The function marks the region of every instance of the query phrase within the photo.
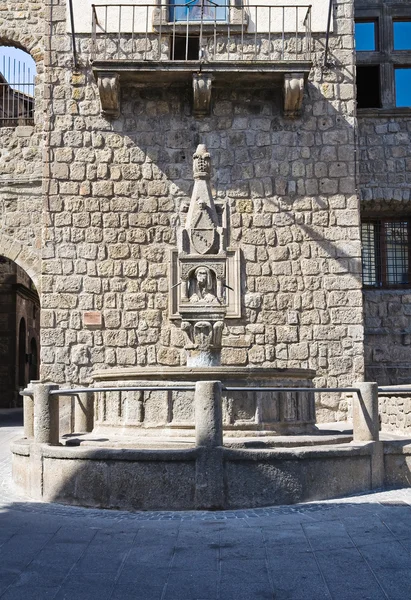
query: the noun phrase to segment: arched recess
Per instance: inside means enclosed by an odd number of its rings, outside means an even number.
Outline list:
[[[9,408],[21,406],[22,400],[19,391],[25,387],[31,379],[38,379],[38,371],[40,340],[40,299],[34,283],[24,266],[28,260],[22,249],[18,255],[19,263],[10,258],[12,245],[11,243],[4,254],[0,256],[0,408]]]

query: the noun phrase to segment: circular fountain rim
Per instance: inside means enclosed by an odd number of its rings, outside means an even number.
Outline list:
[[[224,380],[236,378],[249,380],[260,379],[281,379],[284,377],[295,379],[304,378],[313,379],[317,373],[313,369],[291,368],[256,367],[222,366],[200,367],[192,367],[184,366],[174,367],[160,366],[158,367],[147,367],[115,368],[95,371],[92,375],[93,381],[122,381],[135,379],[142,380],[167,380],[172,379],[179,380]]]

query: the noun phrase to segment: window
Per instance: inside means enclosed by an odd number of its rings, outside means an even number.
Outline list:
[[[357,107],[364,112],[378,110],[378,114],[408,114],[411,110],[411,2],[397,3],[391,2],[358,2],[355,14],[355,31],[357,74]]]
[[[358,108],[378,108],[381,106],[380,99],[380,69],[379,65],[374,65],[370,66],[357,66],[357,75],[356,79],[357,89],[357,104]]]
[[[411,68],[410,67],[406,68],[395,68],[395,105],[398,107],[411,107]]]
[[[226,21],[227,17],[227,6],[225,6],[225,1],[217,0],[218,1],[206,0],[192,0],[188,2],[184,2],[180,0],[171,1],[171,11],[170,20],[175,22],[202,21],[210,21],[214,22],[221,21]]]
[[[356,51],[375,51],[377,48],[377,25],[376,21],[355,21],[355,35]]]
[[[33,123],[34,113],[34,80],[36,73],[35,62],[28,53],[13,47],[0,47],[0,127],[14,127],[18,125],[29,125]]]
[[[411,50],[411,21],[393,21],[394,50]]]
[[[387,219],[362,223],[362,245],[363,285],[369,287],[408,287],[411,281],[410,274],[409,248],[410,226],[411,221],[407,219]]]

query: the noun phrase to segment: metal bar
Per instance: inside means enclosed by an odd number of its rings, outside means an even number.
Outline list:
[[[132,31],[131,46],[132,52],[134,55],[134,42],[135,24],[135,5],[133,5],[132,10]]]
[[[152,386],[136,386],[114,387],[86,388],[62,389],[51,392],[52,395],[72,396],[81,393],[86,393],[90,392],[94,393],[109,392],[136,391],[178,391],[182,390],[187,391],[195,391],[195,386]]]
[[[186,62],[188,60],[188,56],[189,34],[189,8],[187,8],[186,30],[186,43],[185,54],[185,58]]]
[[[383,387],[378,387],[378,393],[382,394],[387,393],[396,393],[400,394],[404,393],[408,394],[411,393],[411,388],[405,388],[399,389],[395,388]]]
[[[328,64],[329,38],[330,30],[331,23],[332,9],[333,0],[329,0],[328,18],[327,25],[326,37],[325,48],[324,61],[324,65],[327,66]]]
[[[272,7],[270,4],[269,9],[269,27],[268,46],[268,58],[270,61],[271,55],[271,11]]]
[[[176,34],[176,16],[175,9],[174,7],[173,14],[173,23],[172,42],[172,60],[175,60],[175,54]],[[170,10],[170,7],[167,7],[167,10]]]
[[[107,58],[107,45],[108,35],[107,31],[108,15],[108,7],[106,4],[105,9],[105,25],[104,29],[105,33],[105,42],[104,57]]]
[[[244,5],[242,6],[241,21],[241,60],[245,59],[244,58],[244,22],[245,12]]]
[[[357,388],[319,388],[297,387],[252,387],[254,386],[246,387],[227,387],[223,386],[222,389],[226,391],[243,391],[256,392],[254,391],[262,392],[266,391],[267,392],[310,392],[317,393],[334,392],[355,393],[359,393],[361,389]]]
[[[92,39],[91,56],[91,60],[94,61],[96,57],[96,32],[97,22],[95,5],[93,3],[92,8]]]
[[[119,8],[119,12],[118,31],[118,52],[117,50],[118,59],[120,59],[121,38],[121,15],[122,5],[120,5]]]
[[[296,30],[295,47],[295,58],[297,61],[297,57],[298,39],[298,5],[295,10],[296,10]]]
[[[228,5],[228,28],[227,47],[227,55],[228,61],[230,58],[230,51],[231,37],[230,24],[231,18],[230,5]]]
[[[64,396],[71,396],[83,393],[121,392],[126,391],[195,391],[195,385],[184,386],[186,385],[160,386],[151,385],[149,386],[135,386],[113,387],[94,387],[72,388],[54,390],[50,392],[51,395]],[[360,393],[360,389],[355,387],[339,388],[321,388],[299,387],[290,387],[240,386],[222,386],[222,389],[229,392],[236,391],[259,392],[303,392],[324,393],[328,392],[351,393]],[[26,389],[19,393],[23,396],[31,396],[34,390]],[[382,392],[387,392],[392,390],[388,388]],[[409,390],[403,390],[404,393]],[[399,392],[394,389],[392,391]]]
[[[200,35],[199,42],[198,59],[201,63],[203,52],[203,46],[202,48],[203,42],[203,30],[204,10],[204,0],[201,0],[200,25]]]
[[[213,59],[215,62],[216,58],[217,40],[217,12],[215,9],[214,16],[215,14],[214,21],[214,33],[213,31],[214,37],[214,48]],[[411,260],[410,263],[411,265]]]
[[[282,6],[282,60],[284,60],[285,50],[285,8],[286,7]]]
[[[74,22],[74,16],[73,5],[72,0],[69,0],[69,6],[70,16],[71,28],[72,48],[74,67],[76,69],[78,69],[78,63],[76,47],[75,29]]]
[[[148,14],[149,8],[147,4],[146,9],[146,30],[145,43],[145,47],[144,60],[147,60],[148,41]],[[161,18],[161,12],[160,14],[160,20]]]
[[[162,26],[163,20],[162,16],[163,16],[161,11],[160,10],[160,15],[159,34],[158,53],[158,60],[161,60],[161,52],[162,34]]]
[[[17,106],[17,111],[16,108],[16,93],[17,92],[13,91],[12,96],[12,115],[17,117],[18,119],[19,115],[19,106]],[[16,80],[16,59],[13,59],[13,80]],[[18,94],[17,97],[18,99]]]
[[[254,47],[255,45],[254,54],[254,58],[256,61],[257,57],[257,38],[258,20],[258,8],[256,5],[255,10],[255,32]]]

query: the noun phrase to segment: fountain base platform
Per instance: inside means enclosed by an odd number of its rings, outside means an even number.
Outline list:
[[[134,447],[127,444],[120,446],[117,440],[100,438],[92,434],[74,435],[64,438],[61,446],[39,445],[23,439],[12,444],[14,482],[28,495],[36,500],[81,506],[127,510],[199,510],[253,508],[326,499],[367,491],[384,486],[407,485],[411,461],[411,440],[387,440],[382,442],[352,443],[349,431],[332,434],[318,432],[315,436],[263,438],[224,438],[224,446],[205,452],[189,438],[151,439],[143,447],[134,441]]]

